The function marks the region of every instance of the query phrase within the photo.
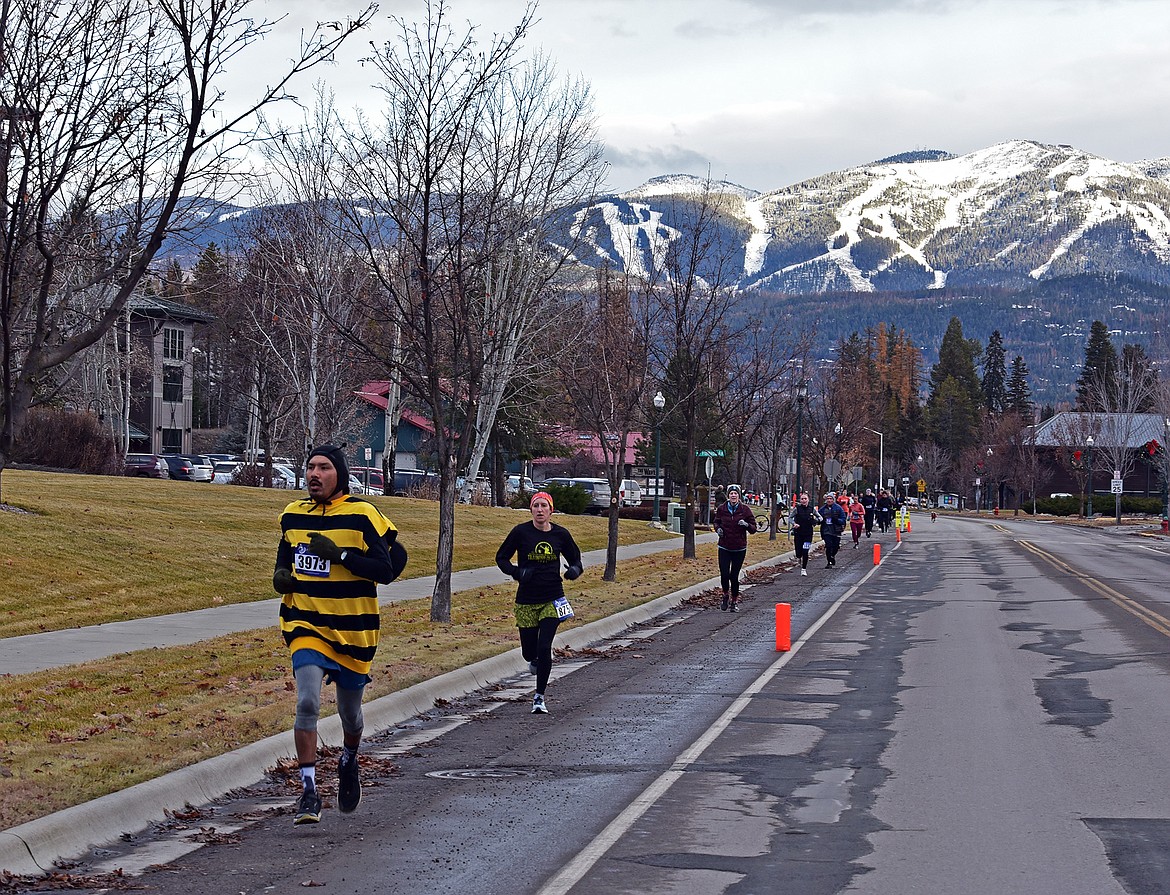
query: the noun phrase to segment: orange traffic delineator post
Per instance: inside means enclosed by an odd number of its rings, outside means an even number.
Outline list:
[[[901,536],[901,531],[899,528],[896,532],[896,543],[900,543],[902,539]]]
[[[910,514],[907,514],[906,519],[906,531],[909,532],[912,530]]]
[[[876,543],[873,546],[873,564],[876,565],[880,564],[881,548],[880,544]]]
[[[791,605],[786,603],[776,603],[776,651],[788,651],[791,646]]]

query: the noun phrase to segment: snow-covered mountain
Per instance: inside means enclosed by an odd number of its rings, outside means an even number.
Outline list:
[[[1170,284],[1170,158],[1122,164],[1063,145],[1011,140],[959,157],[935,150],[908,153],[761,193],[731,183],[712,183],[721,258],[733,260],[738,288],[805,294],[835,291],[897,291],[972,286],[1026,287],[1042,280],[1085,274],[1120,274],[1151,283]],[[572,232],[588,246],[577,253],[581,261],[641,271],[662,260],[664,244],[693,228],[696,201],[705,183],[694,177],[670,176],[656,178],[636,189],[573,211]]]

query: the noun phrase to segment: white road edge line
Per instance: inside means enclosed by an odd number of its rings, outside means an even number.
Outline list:
[[[806,630],[790,650],[780,657],[743,691],[713,725],[693,743],[658,777],[565,866],[540,889],[538,895],[566,895],[664,794],[726,729],[750,703],[751,697],[759,693],[788,663],[799,651],[868,580],[881,566],[875,565]],[[901,547],[900,541],[894,549]]]

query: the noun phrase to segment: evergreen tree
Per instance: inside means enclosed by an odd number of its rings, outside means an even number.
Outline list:
[[[1108,331],[1104,323],[1100,321],[1094,321],[1091,325],[1082,373],[1077,382],[1077,410],[1089,412],[1100,412],[1106,410],[1093,396],[1094,391],[1107,394],[1112,393],[1119,366],[1118,355],[1112,344]],[[1102,388],[1093,389],[1098,383]]]
[[[1142,345],[1136,344],[1125,344],[1122,350],[1120,362],[1120,372],[1123,382],[1123,388],[1129,393],[1127,399],[1122,402],[1123,407],[1132,407],[1133,412],[1143,413],[1156,412],[1159,374]]]
[[[1017,355],[1012,362],[1010,375],[1007,382],[1005,409],[1015,413],[1025,420],[1032,420],[1034,413],[1034,405],[1031,398],[1031,388],[1029,382],[1029,371],[1027,365],[1022,356]]]
[[[961,322],[954,316],[948,326],[939,350],[939,360],[932,368],[930,378],[930,393],[926,409],[926,422],[931,438],[952,456],[958,456],[963,450],[976,442],[980,426],[980,409],[983,405],[983,395],[976,369],[975,360],[981,351],[978,341],[966,339],[963,335]]]
[[[1008,395],[1006,387],[1007,369],[1002,335],[996,329],[990,336],[984,353],[982,387],[984,403],[988,411],[994,414],[1001,414],[1006,408]]]
[[[979,406],[972,398],[969,389],[965,388],[955,377],[948,376],[931,395],[927,405],[927,418],[931,439],[952,457],[957,456],[976,442],[979,430]]]
[[[933,394],[947,378],[954,378],[958,386],[966,392],[968,398],[977,404],[982,403],[982,390],[976,370],[975,360],[983,352],[978,340],[966,339],[963,334],[961,321],[956,317],[952,317],[943,338],[939,351],[939,360],[932,368],[930,378],[930,389]]]

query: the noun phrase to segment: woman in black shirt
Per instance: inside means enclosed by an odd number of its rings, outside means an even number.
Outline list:
[[[819,514],[810,504],[810,499],[808,493],[802,493],[792,516],[792,531],[795,544],[796,555],[800,562],[800,572],[802,576],[807,576],[807,566],[814,534],[814,525],[822,519]]]
[[[516,596],[515,615],[520,637],[522,654],[537,679],[532,714],[548,714],[545,692],[551,671],[553,642],[559,622],[574,615],[564,593],[560,571],[562,555],[568,564],[563,578],[575,580],[582,572],[581,553],[568,530],[551,522],[553,499],[547,492],[536,492],[529,503],[533,521],[515,525],[496,553],[496,564],[505,573],[519,582]]]

